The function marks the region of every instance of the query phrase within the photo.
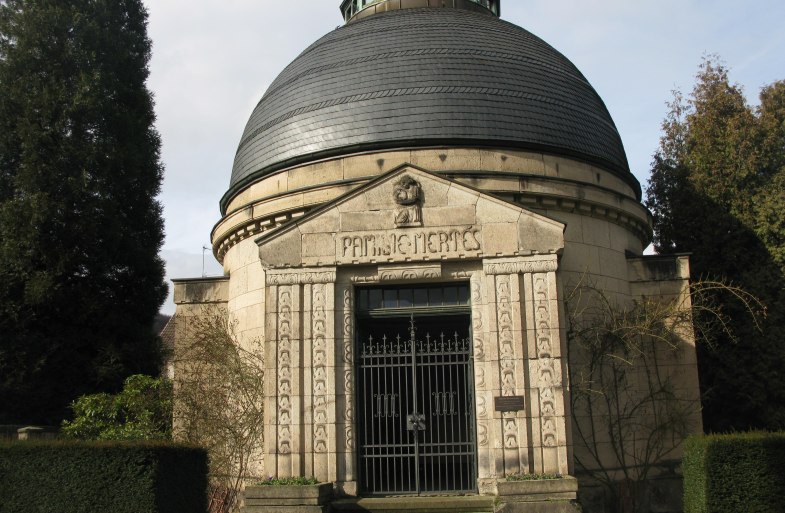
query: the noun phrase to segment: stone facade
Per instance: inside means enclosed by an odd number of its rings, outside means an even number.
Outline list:
[[[569,399],[569,368],[563,296],[565,287],[588,275],[622,303],[644,296],[677,297],[687,293],[688,264],[686,257],[630,258],[630,253],[641,254],[640,223],[648,222],[644,212],[626,206],[628,219],[594,203],[590,210],[543,193],[529,208],[478,189],[451,173],[437,173],[404,163],[341,195],[344,185],[329,186],[339,190],[322,196],[329,200],[296,216],[280,219],[280,226],[257,232],[252,216],[231,246],[222,232],[226,219],[215,228],[214,239],[228,276],[217,281],[189,280],[175,282],[179,314],[192,314],[206,300],[224,302],[237,324],[241,339],[263,336],[265,343],[265,444],[263,476],[313,476],[336,485],[339,496],[357,496],[357,398],[355,366],[355,293],[357,286],[465,282],[470,284],[476,428],[478,494],[495,494],[498,480],[508,474],[575,474],[574,451],[581,451],[571,436],[573,414]],[[402,207],[395,194],[402,179],[414,181],[420,189],[419,222],[396,226]],[[693,347],[687,347],[680,361],[670,362],[682,375],[681,382],[698,397]],[[495,411],[494,402],[501,397],[524,397],[525,409],[513,412]],[[271,207],[263,196],[254,212]],[[279,206],[283,195],[270,201]]]

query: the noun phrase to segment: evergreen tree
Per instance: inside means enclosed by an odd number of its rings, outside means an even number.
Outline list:
[[[709,432],[751,428],[780,429],[785,428],[785,346],[782,336],[785,319],[785,82],[776,83],[762,90],[760,107],[756,110],[748,105],[740,87],[730,82],[727,69],[714,58],[707,58],[701,65],[696,84],[688,101],[677,93],[664,124],[660,147],[655,155],[647,195],[647,205],[655,215],[655,248],[660,252],[690,252],[693,278],[725,278],[756,295],[766,304],[768,314],[758,327],[740,305],[729,305],[736,340],[720,335],[713,346],[699,347],[699,369],[704,401],[704,425]]]
[[[154,128],[153,97],[146,87],[151,44],[146,34],[147,12],[140,0],[0,0],[0,423],[60,423],[71,401],[86,393],[118,391],[127,375],[158,372],[160,354],[158,338],[151,333],[153,320],[166,295],[163,264],[158,254],[163,238],[161,207],[155,199],[161,184],[160,139]]]

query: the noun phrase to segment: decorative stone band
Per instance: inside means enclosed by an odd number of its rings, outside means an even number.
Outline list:
[[[530,192],[511,194],[506,194],[502,191],[495,191],[496,194],[525,208],[531,208],[537,211],[548,210],[577,213],[601,219],[623,227],[631,231],[646,245],[651,241],[652,229],[648,219],[643,218],[633,212],[606,204],[602,204],[571,198],[548,197]],[[246,239],[276,228],[292,220],[303,216],[321,205],[313,205],[308,208],[303,208],[261,216],[232,223],[230,229],[221,229],[213,234],[214,255],[221,263],[229,249]],[[265,199],[246,206],[263,211],[260,206],[269,200]],[[445,175],[454,179],[460,175]],[[356,180],[351,183],[360,185]]]
[[[488,275],[501,275],[556,272],[558,269],[558,262],[556,256],[551,257],[553,258],[532,260],[510,259],[484,260],[484,272]]]
[[[335,268],[322,268],[313,270],[266,270],[266,283],[268,286],[275,285],[316,284],[336,283],[337,273]]]
[[[372,266],[353,269],[351,273],[339,274],[339,283],[348,284],[374,284],[391,281],[417,281],[440,280],[453,281],[471,279],[475,274],[475,270],[459,270],[449,264],[443,264],[417,265],[413,264]]]
[[[653,236],[653,231],[650,218],[645,219],[627,210],[609,205],[580,200],[573,198],[563,198],[547,196],[529,192],[508,195],[498,194],[501,198],[506,198],[526,208],[530,208],[536,211],[548,210],[575,213],[600,219],[621,226],[635,234],[645,246],[649,244]]]
[[[248,238],[258,236],[265,232],[275,229],[290,221],[302,217],[310,211],[310,207],[305,209],[298,209],[282,212],[277,212],[273,215],[261,217],[249,220],[244,220],[226,232],[226,234],[218,241],[214,241],[214,255],[220,263],[222,262],[227,252],[233,247]]]
[[[421,266],[399,265],[379,266],[379,281],[385,281],[422,280],[439,279],[442,277],[442,268],[440,264],[435,265],[425,265]]]
[[[386,265],[378,267],[378,272],[367,275],[352,276],[349,281],[363,283],[394,281],[426,280],[441,279],[443,276],[441,263],[434,265]],[[557,272],[558,264],[555,256],[549,259],[528,260],[512,259],[484,260],[484,274],[491,275],[502,275]],[[267,269],[266,274],[266,285],[320,284],[335,283],[337,279],[337,271],[335,267],[310,270],[281,270]],[[469,278],[472,273],[466,273],[464,277]]]

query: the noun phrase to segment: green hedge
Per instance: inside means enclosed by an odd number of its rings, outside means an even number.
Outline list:
[[[207,455],[203,449],[160,443],[80,442],[21,442],[0,444],[0,513],[17,513],[205,513],[207,509]]]
[[[693,437],[687,440],[683,464],[684,470],[684,513],[785,513],[785,433],[748,433],[740,434]]]

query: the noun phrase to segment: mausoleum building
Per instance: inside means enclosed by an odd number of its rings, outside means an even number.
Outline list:
[[[683,298],[688,292],[688,259],[682,256],[642,256],[652,237],[651,215],[641,203],[641,187],[629,168],[621,138],[602,99],[574,65],[551,46],[524,29],[500,19],[500,0],[345,0],[340,7],[347,23],[313,43],[280,74],[254,108],[239,144],[227,192],[220,201],[221,217],[211,234],[214,253],[226,272],[222,278],[175,280],[175,299],[180,317],[197,316],[204,305],[221,304],[229,311],[241,340],[263,340],[265,355],[265,433],[260,476],[312,476],[334,485],[337,497],[459,495],[495,497],[508,475],[574,475],[591,471],[575,465],[586,445],[572,433],[575,420],[588,413],[572,411],[566,297],[571,286],[589,281],[621,306],[645,298]],[[690,398],[699,397],[694,349],[687,336],[686,348],[668,361]],[[697,408],[692,427],[701,429]],[[575,488],[558,492],[568,498]]]

